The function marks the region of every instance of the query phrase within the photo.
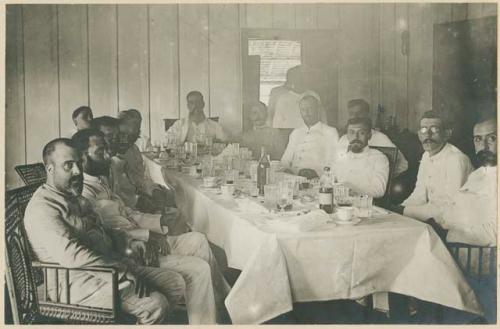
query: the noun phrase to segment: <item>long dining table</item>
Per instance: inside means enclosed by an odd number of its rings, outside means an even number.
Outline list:
[[[438,236],[428,224],[374,206],[373,215],[355,225],[340,225],[328,222],[314,221],[310,216],[320,210],[313,210],[302,216],[298,215],[288,221],[287,217],[272,213],[257,198],[247,197],[234,198],[221,195],[217,190],[204,188],[201,180],[165,167],[161,161],[144,156],[148,173],[155,183],[175,187],[177,205],[194,230],[205,234],[210,241],[225,251],[229,267],[242,271],[224,302],[234,324],[258,324],[292,310],[294,302],[322,301],[340,299],[358,299],[368,295],[393,292],[476,314],[482,314],[482,308],[459,268]]]

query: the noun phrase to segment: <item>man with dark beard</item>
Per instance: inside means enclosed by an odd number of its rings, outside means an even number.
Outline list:
[[[375,198],[383,196],[385,192],[389,174],[389,163],[387,157],[378,150],[372,149],[367,145],[371,137],[371,120],[367,118],[353,118],[348,121],[347,132],[347,136],[349,143],[347,152],[339,152],[333,164],[331,165],[333,174],[338,181],[349,187],[358,193],[367,194]]]
[[[478,123],[474,127],[473,134],[475,149],[480,167],[470,174],[467,181],[454,197],[451,207],[446,210],[441,221],[437,221],[444,229],[448,229],[448,233],[445,239],[449,242],[458,242],[481,246],[496,246],[497,236],[497,124],[495,119],[489,119]]]
[[[229,288],[218,268],[217,264],[206,238],[203,234],[197,232],[181,233],[177,232],[176,220],[178,216],[177,209],[167,209],[161,214],[147,214],[138,212],[126,207],[121,198],[112,191],[104,174],[108,171],[110,164],[107,148],[102,132],[94,129],[88,129],[77,132],[72,139],[76,148],[83,153],[84,188],[82,195],[89,200],[97,213],[101,216],[104,226],[114,231],[126,232],[132,241],[142,242],[144,255],[139,257],[146,263],[169,269],[182,275],[186,284],[186,302],[190,324],[210,324],[216,322],[216,298],[219,311],[223,311],[222,304]]]
[[[175,122],[169,129],[166,134],[175,138],[179,143],[190,142],[205,143],[207,137],[217,142],[227,142],[229,139],[227,134],[219,123],[206,117],[204,113],[205,102],[202,93],[198,91],[191,91],[186,95],[187,106],[189,113],[187,118],[182,118]]]
[[[403,209],[397,209],[407,216],[426,222],[432,219],[438,222],[442,217],[443,211],[449,207],[455,194],[462,186],[473,169],[470,159],[456,147],[447,142],[451,136],[452,132],[448,124],[440,114],[434,111],[426,111],[421,119],[418,134],[424,150],[417,177],[417,181],[414,191],[402,204]]]
[[[79,268],[89,266],[108,266],[116,268],[119,273],[119,299],[122,312],[135,315],[140,324],[161,323],[169,308],[169,301],[180,298],[184,293],[184,280],[178,273],[163,269],[139,266],[123,255],[117,247],[116,240],[117,235],[111,234],[102,227],[99,218],[81,195],[83,187],[83,173],[80,153],[74,146],[71,140],[64,138],[58,138],[48,143],[43,150],[43,159],[47,174],[47,181],[34,194],[27,206],[24,221],[27,235],[36,257],[41,261],[55,263],[68,268]],[[98,273],[75,271],[68,278],[71,289],[70,300],[68,302],[85,306],[108,307],[113,304],[112,285],[109,278]],[[57,288],[49,284],[49,295],[53,298],[59,290],[60,296],[66,296],[61,287]],[[159,288],[148,296],[143,293],[148,286]]]

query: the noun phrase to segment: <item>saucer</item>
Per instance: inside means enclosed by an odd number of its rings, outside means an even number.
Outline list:
[[[355,225],[361,222],[362,219],[358,217],[353,217],[349,220],[347,221],[339,220],[336,215],[337,214],[333,214],[331,217],[333,222],[339,225]]]

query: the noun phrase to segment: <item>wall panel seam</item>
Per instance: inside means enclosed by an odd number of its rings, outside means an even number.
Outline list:
[[[59,21],[59,5],[55,5],[56,7],[56,44],[57,50],[56,48],[57,60],[57,82],[58,104],[58,127],[59,137],[61,137],[61,102],[60,81],[61,68],[60,57],[60,48]]]
[[[25,45],[24,22],[24,5],[21,5],[21,27],[22,49],[22,59],[23,81],[23,105],[24,127],[24,163],[27,164],[27,130],[26,103],[26,79],[25,74],[26,76],[25,69]]]

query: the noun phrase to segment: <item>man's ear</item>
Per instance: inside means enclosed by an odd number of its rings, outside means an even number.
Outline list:
[[[47,173],[48,174],[52,175],[54,171],[54,165],[51,163],[50,163],[46,165],[46,169]]]

